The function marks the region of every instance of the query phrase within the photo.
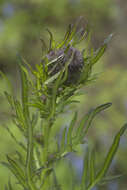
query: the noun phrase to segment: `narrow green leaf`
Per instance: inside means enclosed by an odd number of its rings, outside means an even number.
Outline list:
[[[85,154],[83,165],[83,170],[81,182],[81,190],[86,190],[87,185],[88,181],[87,179],[88,175],[88,164],[89,166],[88,161],[89,161],[88,154],[89,156],[88,149]]]
[[[29,190],[36,190],[36,188],[33,182],[32,181],[32,176],[33,170],[32,172],[33,160],[33,149],[34,145],[33,130],[32,125],[30,121],[28,120],[27,119],[28,130],[27,134],[28,133],[27,149],[27,153],[26,164],[26,176],[28,181],[28,185],[29,185],[31,189]]]
[[[63,71],[61,71],[60,74],[56,80],[53,87],[52,92],[52,101],[51,112],[50,117],[52,118],[54,116],[56,107],[56,101],[58,88],[60,84],[63,73]]]
[[[100,181],[99,185],[104,185],[114,180],[118,180],[120,178],[124,176],[122,175],[116,175],[112,176],[109,176],[102,178],[101,183]]]
[[[43,102],[37,101],[34,103],[29,103],[27,104],[31,107],[39,108],[37,109],[43,110],[45,106],[44,106]]]
[[[61,190],[61,188],[58,182],[58,181],[54,168],[53,171],[53,175],[52,173],[53,177],[54,187],[56,190]]]
[[[26,148],[22,142],[19,142],[15,136],[10,129],[10,128],[4,125],[4,127],[8,132],[12,138],[16,143],[17,144],[21,147],[26,151]]]
[[[48,84],[53,82],[53,81],[57,79],[60,74],[60,71],[48,79],[44,82],[44,85],[48,85]]]
[[[64,71],[64,75],[60,82],[61,86],[67,79],[68,75],[68,63],[66,64],[64,69],[65,69]]]
[[[6,82],[9,90],[10,90],[12,94],[13,91],[13,88],[11,83],[7,76],[1,71],[0,70],[0,75],[1,75],[3,79],[5,79]]]
[[[32,79],[31,79],[29,74],[28,71],[25,66],[22,65],[21,68],[22,66],[21,70],[22,69],[26,76],[25,75],[27,82],[29,82],[32,88],[33,86],[34,88],[34,83],[33,83]],[[31,66],[30,68],[32,69]]]
[[[93,47],[91,50],[91,55],[86,57],[86,55],[85,57],[86,51],[83,51],[84,62],[85,66],[82,73],[81,74],[79,82],[80,83],[88,84],[87,83],[91,74],[92,69],[93,65],[97,62],[104,53],[107,47],[107,44],[110,40],[112,36],[113,35],[109,35],[109,36],[104,42],[102,46],[98,49],[97,49],[95,53],[93,53]]]
[[[33,70],[30,64],[21,56],[20,57],[21,61],[22,59],[23,64],[27,66],[31,72],[32,74],[33,72]],[[28,76],[28,73],[28,72],[26,68],[24,66],[25,70],[23,71],[25,71]],[[28,78],[29,78],[30,77],[28,77]]]
[[[127,124],[125,124],[116,135],[112,144],[106,157],[102,168],[97,175],[95,179],[92,183],[90,183],[87,189],[88,190],[90,190],[97,184],[101,181],[101,178],[102,180],[105,175],[106,175],[107,171],[109,168],[114,157],[119,146],[121,136],[122,136],[127,128]]]
[[[25,175],[23,171],[20,166],[16,163],[17,162],[13,160],[8,156],[7,155],[7,159],[9,163],[10,164],[6,163],[2,163],[9,169],[10,169],[10,171],[14,174],[12,175],[16,175],[15,176],[21,185],[25,188],[27,188],[27,185],[25,179]]]
[[[95,177],[95,152],[94,151],[90,151],[89,156],[89,171],[90,179],[90,183],[92,183],[94,181]]]
[[[42,52],[42,54],[46,53],[48,50],[47,46],[44,40],[42,39],[44,38],[40,38],[41,43],[42,47],[41,46]],[[45,56],[45,55],[44,54],[44,56]]]
[[[23,135],[24,136],[26,137],[26,131],[24,129],[26,128],[22,126],[22,123],[17,119],[19,118],[12,118],[12,121],[13,123],[19,130]]]
[[[65,144],[66,138],[67,128],[64,128],[62,135],[61,143],[60,147],[60,151],[62,154],[65,150]]]
[[[47,30],[50,36],[50,39],[49,50],[48,49],[49,52],[55,48],[55,39],[54,41],[53,36],[50,30],[48,28]]]
[[[81,102],[77,100],[69,100],[64,102],[63,103],[62,105],[61,103],[62,107],[61,108],[64,112],[64,107],[66,107],[68,105],[76,103],[74,104],[79,103]]]
[[[71,23],[68,27],[68,28],[63,41],[59,44],[58,43],[57,49],[62,48],[66,43],[70,35],[72,26],[71,27]]]
[[[14,162],[14,160],[10,158],[11,157],[7,155],[7,159],[11,166],[11,167],[15,169],[15,172],[16,170],[18,174],[19,172],[19,175],[23,178],[21,179],[25,179],[25,175],[23,171],[19,165],[18,162],[17,164],[15,160]]]
[[[18,160],[21,165],[25,167],[25,159],[21,154],[20,152],[16,150],[16,155]]]
[[[101,58],[104,53],[106,49],[107,45],[105,43],[103,46],[98,49],[95,53],[95,56],[91,59],[92,65],[96,63],[100,58],[100,56]]]
[[[67,144],[72,151],[72,137],[73,129],[75,125],[77,118],[77,113],[76,111],[72,119],[68,130],[67,137]]]
[[[61,86],[67,79],[68,75],[68,67],[72,60],[74,56],[74,51],[71,56],[70,56],[63,69],[63,75],[64,73],[63,77],[60,82]],[[65,55],[67,53],[70,47],[70,43],[65,50]]]
[[[113,35],[111,33],[104,41],[103,46],[102,44],[102,48],[101,46],[95,53],[95,56],[93,57],[91,61],[93,65],[94,64],[100,59],[100,56],[101,58],[104,53],[107,47],[107,46]]]
[[[61,55],[56,58],[52,60],[48,63],[47,62],[47,66],[48,66],[55,63],[56,62],[60,61],[63,57],[64,55],[63,54]]]
[[[36,110],[36,113],[33,113],[32,118],[32,124],[33,128],[36,126],[39,118],[38,112]]]
[[[60,48],[64,47],[63,46],[67,47],[69,43],[70,45],[70,43],[73,44],[74,42],[74,37],[76,34],[77,27],[79,22],[79,20],[73,25],[69,24],[71,25],[69,25],[66,33],[63,41],[59,44],[58,43],[57,49]]]
[[[85,125],[91,113],[90,111],[89,113],[84,116],[80,122],[79,126],[76,131],[76,137],[80,137],[83,132],[84,128]]]
[[[87,61],[87,63],[84,58],[85,67],[84,67],[80,77],[79,82],[80,83],[86,84],[91,74],[92,66],[92,61],[91,63],[89,57]]]
[[[7,99],[9,104],[10,104],[11,108],[14,109],[14,98],[11,96],[13,95],[11,95],[7,92],[5,91],[4,93]]]
[[[86,54],[89,54],[89,49],[91,42],[92,37],[92,33],[93,31],[89,29],[89,30],[86,41],[85,42],[85,51],[82,51],[85,53],[86,51]]]
[[[21,125],[23,129],[23,130],[27,128],[26,127],[24,115],[23,110],[21,104],[18,100],[14,100],[14,104],[15,108],[16,116],[17,119]]]
[[[68,39],[67,38],[67,43],[66,41],[65,46],[69,46],[68,45],[71,41],[73,44],[73,38],[76,32],[77,24],[77,23],[71,27],[71,31]]]
[[[73,139],[75,145],[83,142],[83,140],[88,131],[89,128],[95,116],[102,111],[106,109],[112,105],[111,103],[105,103],[107,104],[102,104],[104,105],[99,106],[88,113],[84,116],[80,123],[78,129],[77,127],[76,136],[74,137],[74,141]]]
[[[22,65],[19,65],[21,77],[22,92],[22,100],[23,112],[25,117],[29,117],[28,102],[28,94],[29,90],[27,77],[26,72],[25,73]]]
[[[81,43],[84,38],[85,40],[89,33],[88,25],[87,27],[84,31],[84,28],[82,28],[78,31],[76,33],[76,37],[74,39],[73,46],[74,46],[80,43],[80,41]]]
[[[105,103],[107,104],[102,104],[104,105],[99,106],[92,111],[91,112],[88,117],[87,123],[85,127],[84,135],[86,135],[87,132],[95,116],[102,111],[103,111],[108,108],[113,104],[110,103]]]
[[[40,189],[46,189],[44,188],[43,187],[51,186],[49,184],[49,180],[48,180],[50,175],[53,171],[53,169],[52,168],[49,168],[45,169],[43,177],[42,182],[39,188]]]

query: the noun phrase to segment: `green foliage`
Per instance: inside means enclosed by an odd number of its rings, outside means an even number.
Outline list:
[[[10,169],[18,182],[24,190],[35,190],[62,189],[62,184],[59,184],[56,172],[56,166],[59,165],[59,161],[65,159],[71,152],[75,153],[77,150],[77,145],[86,144],[86,136],[94,118],[99,113],[110,107],[112,103],[106,103],[97,107],[83,116],[78,125],[78,113],[76,110],[68,127],[65,127],[62,133],[62,137],[59,141],[51,134],[54,129],[54,123],[61,114],[66,113],[66,108],[70,109],[71,104],[78,103],[73,99],[80,93],[80,89],[92,81],[93,77],[92,70],[96,62],[101,58],[107,47],[108,42],[111,37],[111,34],[97,51],[89,50],[87,54],[76,49],[75,46],[87,36],[89,32],[88,28],[79,30],[78,22],[74,25],[69,25],[67,32],[62,42],[57,44],[54,39],[52,33],[48,30],[50,37],[50,43],[46,53],[42,58],[42,61],[33,68],[20,56],[18,61],[21,79],[21,99],[17,100],[14,96],[6,92],[5,93],[7,99],[14,113],[12,117],[12,120],[14,124],[19,130],[25,140],[21,144],[17,139],[9,128],[10,127],[6,127],[11,136],[22,149],[23,153],[16,151],[16,155],[14,158],[7,154],[7,162],[2,162],[3,165]],[[84,165],[81,184],[78,188],[89,190],[100,183],[103,183],[113,179],[113,177],[107,180],[106,175],[117,150],[119,145],[120,139],[127,127],[126,123],[116,135],[102,166],[99,170],[96,168],[94,151],[89,152],[89,147],[84,160]],[[13,189],[9,180],[8,186],[4,187],[8,190]],[[53,148],[52,142],[56,142],[54,146]]]

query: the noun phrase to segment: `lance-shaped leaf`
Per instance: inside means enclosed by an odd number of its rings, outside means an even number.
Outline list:
[[[73,142],[75,145],[83,142],[84,137],[85,137],[92,122],[95,116],[102,111],[106,109],[112,105],[111,103],[107,103],[102,105],[100,106],[99,106],[88,113],[84,116],[79,125],[79,126],[76,131],[76,134],[73,141],[75,142]]]
[[[75,44],[74,38],[77,33],[77,29],[80,21],[80,17],[74,25],[71,25],[71,31],[69,36],[67,40],[67,43],[65,43],[65,47],[66,46],[71,43],[73,45],[74,42]]]
[[[114,157],[119,146],[121,136],[122,136],[127,128],[127,124],[125,124],[116,135],[113,142],[111,147],[110,148],[108,153],[106,157],[102,168],[98,173],[95,179],[92,183],[90,183],[87,189],[87,190],[91,190],[94,186],[100,182],[106,174],[111,164]]]
[[[24,70],[23,66],[19,64],[20,73],[21,75],[20,74],[21,78],[22,92],[22,103],[23,109],[24,117],[29,117],[28,101],[28,91],[29,93],[28,81],[26,73]]]
[[[57,49],[62,48],[66,43],[71,33],[71,28],[72,28],[71,24],[69,25],[67,30],[63,41],[59,44],[58,43]]]
[[[72,46],[74,42],[75,45],[75,39],[74,38],[76,34],[78,25],[80,21],[80,20],[81,19],[77,20],[77,22],[73,25],[70,24],[68,27],[68,28],[63,41],[59,44],[58,43],[57,49],[64,47],[63,46],[67,47],[70,43]]]
[[[89,57],[88,57],[84,59],[84,63],[85,65],[82,72],[80,77],[79,82],[80,83],[86,84],[91,74],[92,68],[92,62],[91,62]]]
[[[88,33],[88,32],[87,28],[85,31],[82,27],[76,34],[76,37],[74,39],[73,46],[74,46],[78,44],[84,39],[85,39]]]
[[[57,69],[59,61],[61,61],[61,58],[63,58],[64,55],[61,56],[59,56],[59,58],[54,59],[53,61],[49,62],[49,64],[48,65],[51,65],[53,63],[51,70],[50,68],[48,73],[49,76],[52,75],[53,72],[55,72],[55,69]],[[55,76],[53,75],[53,76]],[[55,60],[56,60],[56,61]],[[55,61],[55,62],[54,62]]]
[[[104,45],[101,45],[103,46],[99,48],[95,53],[95,54],[91,60],[92,66],[94,64],[101,58],[105,51],[107,46],[105,43]]]
[[[48,50],[47,45],[44,40],[43,38],[40,38],[41,43],[42,55],[46,56],[45,55],[45,52],[46,54]]]
[[[24,172],[17,162],[12,159],[8,156],[7,155],[7,159],[9,163],[3,162],[1,163],[8,168],[13,174],[17,179],[20,184],[25,188],[27,188],[28,187],[25,180],[25,176]]]
[[[29,187],[30,185],[31,190],[36,190],[36,188],[34,184],[33,183],[32,179],[33,167],[32,169],[33,163],[33,151],[34,143],[33,132],[33,128],[32,124],[29,120],[29,118],[27,121],[28,129],[27,133],[28,137],[27,144],[27,150],[26,165],[26,176],[28,181]]]
[[[50,185],[49,184],[49,180],[48,179],[50,178],[48,178],[53,171],[53,169],[51,168],[48,168],[44,169],[43,173],[43,177],[42,182],[39,188],[40,189],[46,189],[42,187],[46,187],[45,183],[46,184]]]
[[[23,130],[26,129],[25,119],[23,111],[21,104],[18,100],[14,100],[15,110],[16,114],[16,118],[20,125],[21,125]]]
[[[81,190],[86,190],[87,185],[88,181],[87,177],[88,179],[88,170],[89,160],[88,156],[89,158],[88,148],[87,151],[86,151],[83,163],[83,169],[81,183]]]
[[[88,118],[86,127],[85,128],[84,134],[86,135],[87,132],[91,124],[91,123],[96,115],[102,111],[103,111],[108,108],[113,104],[111,103],[108,103],[101,105],[96,108],[90,113]]]
[[[5,78],[5,80],[7,84],[8,90],[9,88],[11,92],[13,92],[13,88],[11,83],[7,76],[1,71],[0,70],[0,75],[1,75],[4,80]]]
[[[76,141],[79,141],[79,139],[84,130],[84,127],[91,113],[90,111],[89,113],[84,116],[80,122],[80,123],[76,131],[76,136],[74,137],[78,140]]]
[[[117,180],[121,178],[122,177],[124,176],[122,174],[120,175],[108,176],[103,178],[99,184],[100,186],[103,185],[104,185],[114,180]]]
[[[48,79],[44,82],[44,85],[47,85],[51,83],[55,80],[57,79],[60,74],[60,71]]]
[[[10,129],[9,127],[4,125],[4,127],[8,132],[9,134],[16,143],[18,145],[23,148],[23,150],[27,151],[26,150],[26,149],[25,145],[21,142],[19,142],[13,133]]]
[[[62,135],[61,143],[60,148],[60,152],[61,154],[65,151],[66,147],[66,138],[67,128],[64,128]]]
[[[77,118],[77,112],[75,112],[75,113],[70,124],[67,135],[67,146],[68,146],[70,151],[72,151],[72,135],[73,131]]]
[[[9,94],[9,93],[5,91],[4,93],[7,99],[9,104],[10,104],[11,108],[14,109],[14,100],[13,96]]]
[[[91,61],[93,66],[93,64],[94,64],[101,58],[105,51],[109,42],[111,39],[113,35],[111,33],[105,40],[102,46],[96,51],[94,56],[93,57]]]
[[[32,121],[31,121],[33,128],[36,126],[39,119],[39,117],[38,112],[34,113],[33,113],[32,117]]]
[[[48,29],[47,28],[48,34],[49,32],[50,37],[49,50],[48,49],[49,52],[55,48],[55,39],[54,41],[53,36],[50,30]]]
[[[95,178],[95,173],[96,175],[95,170],[95,152],[93,150],[89,152],[89,173],[90,183],[92,183],[93,182]]]
[[[54,113],[55,115],[56,104],[57,94],[58,90],[61,80],[63,73],[63,71],[61,71],[60,74],[56,80],[53,87],[52,91],[52,95],[51,108],[51,112],[50,117],[53,117]]]
[[[53,174],[52,172],[53,178],[54,186],[56,190],[61,190],[61,186],[59,184],[56,174],[54,168],[53,170]]]
[[[25,76],[27,80],[27,84],[28,83],[32,86],[30,87],[34,87],[34,84],[32,80],[26,67],[22,65],[21,68],[22,66],[21,70],[22,69],[26,76]],[[31,70],[32,73],[32,67],[28,64],[27,64]],[[22,60],[25,65],[23,58]]]

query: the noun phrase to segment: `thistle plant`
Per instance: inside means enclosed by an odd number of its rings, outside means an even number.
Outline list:
[[[57,139],[52,132],[54,129],[55,121],[64,113],[66,113],[67,109],[71,109],[69,105],[78,103],[75,98],[75,97],[81,93],[81,89],[95,79],[92,70],[94,66],[102,56],[106,49],[111,36],[110,34],[108,37],[99,48],[95,52],[92,47],[89,51],[85,50],[79,51],[76,46],[83,40],[89,38],[89,32],[88,28],[79,28],[78,22],[74,25],[69,25],[64,38],[61,43],[56,43],[52,34],[48,29],[50,40],[49,46],[46,50],[42,57],[41,63],[35,64],[34,68],[26,62],[25,58],[19,57],[18,62],[21,80],[21,99],[14,98],[14,95],[5,92],[6,97],[11,107],[13,113],[12,118],[13,123],[18,129],[20,131],[23,138],[22,143],[18,140],[9,127],[7,127],[9,133],[16,143],[21,147],[22,151],[20,153],[17,149],[14,157],[7,154],[7,162],[2,162],[12,173],[15,177],[18,183],[17,190],[19,185],[24,190],[44,190],[55,189],[59,190],[63,189],[57,178],[56,167],[60,160],[66,159],[69,153],[77,151],[76,146],[87,143],[85,139],[88,131],[95,116],[104,110],[110,107],[112,103],[105,103],[91,110],[83,116],[81,120],[77,124],[78,114],[78,110],[74,111],[72,120],[62,132],[62,137]],[[95,163],[94,152],[89,153],[89,148],[85,155],[81,183],[78,188],[82,190],[90,190],[97,185],[103,182],[103,183],[113,178],[113,177],[107,179],[106,175],[117,150],[119,145],[120,139],[127,127],[126,123],[117,133],[109,150],[101,168],[98,170]],[[5,186],[5,190],[12,190],[13,188],[10,180],[7,186]],[[61,125],[57,134],[61,131]],[[45,42],[41,39],[43,46]]]

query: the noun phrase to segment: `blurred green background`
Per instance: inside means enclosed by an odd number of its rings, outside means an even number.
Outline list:
[[[126,20],[127,16],[127,0],[42,0],[10,0],[0,0],[0,68],[8,77],[14,86],[14,93],[18,95],[20,91],[19,80],[19,74],[17,70],[17,58],[16,56],[19,52],[29,63],[33,65],[40,62],[42,54],[41,44],[39,39],[43,37],[48,40],[45,29],[48,28],[53,32],[56,40],[62,39],[67,27],[69,23],[73,23],[79,16],[83,16],[86,23],[89,23],[93,34],[92,41],[94,47],[97,48],[110,33],[114,33],[114,37],[110,43],[107,51],[103,57],[95,67],[95,73],[100,73],[96,82],[84,89],[84,96],[79,97],[81,103],[78,108],[81,116],[91,108],[107,102],[112,102],[113,104],[111,108],[103,113],[94,120],[92,128],[90,129],[88,138],[89,142],[95,146],[99,156],[97,156],[97,162],[102,162],[107,151],[117,130],[127,121],[127,71],[127,42],[126,38],[127,30],[127,24]],[[6,81],[0,78],[0,149],[0,161],[4,159],[7,153],[13,154],[16,148],[14,143],[2,125],[8,125],[14,132],[19,139],[21,135],[16,131],[14,126],[10,123],[10,111],[7,102],[3,96],[5,90],[10,91]],[[96,190],[106,189],[107,190],[127,190],[127,166],[126,162],[127,156],[127,135],[124,135],[121,141],[120,148],[112,165],[110,173],[113,174],[124,174],[123,177],[104,186],[97,187]],[[71,162],[63,163],[57,168],[59,176],[59,180],[64,182],[64,190],[71,186],[71,176],[67,168],[72,168],[76,181],[76,184],[80,183],[80,179],[82,168],[82,156],[80,154],[76,156],[71,155],[68,159],[73,161]],[[1,165],[0,167],[0,189],[2,189],[8,180],[8,176],[11,176],[9,171]],[[56,127],[65,125],[62,118],[57,121]],[[67,118],[67,122],[71,119],[71,114]]]

